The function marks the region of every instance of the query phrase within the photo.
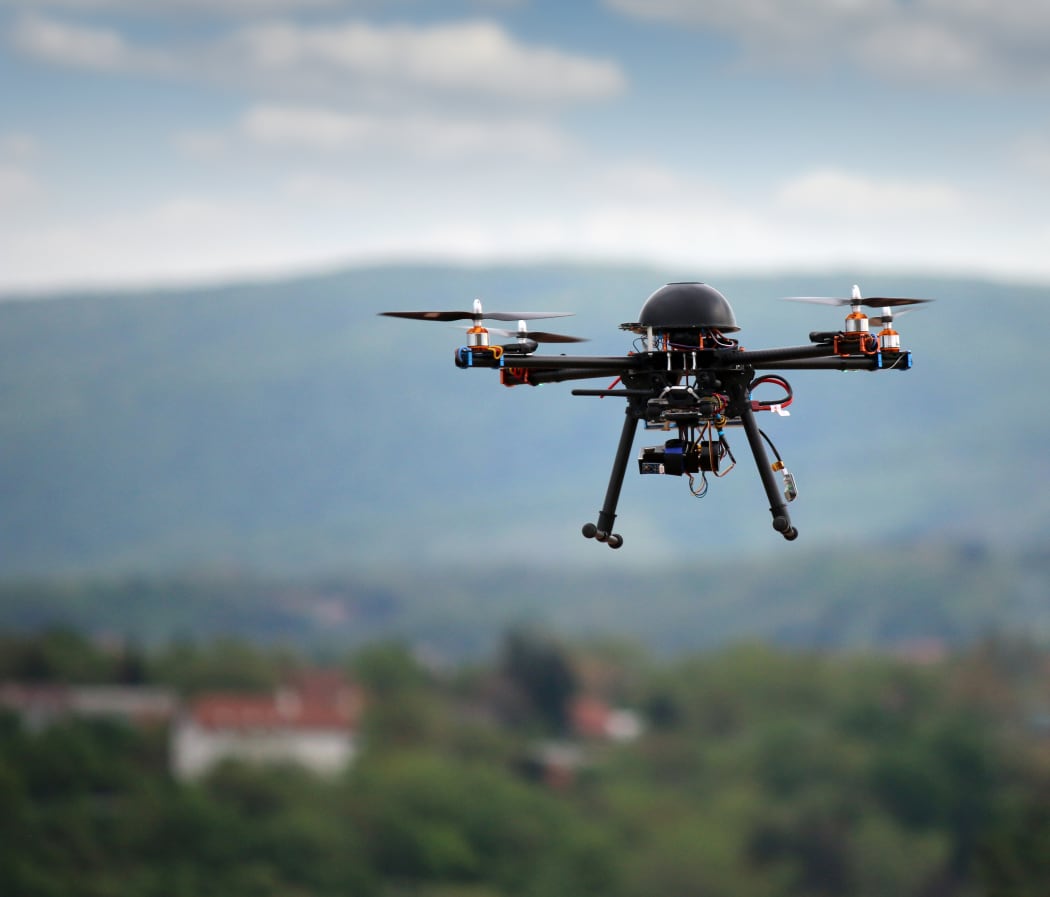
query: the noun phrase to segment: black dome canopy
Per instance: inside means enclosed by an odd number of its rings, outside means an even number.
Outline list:
[[[708,329],[716,329],[723,332],[734,332],[739,330],[732,308],[724,296],[717,290],[707,284],[696,282],[668,283],[651,294],[642,307],[637,324],[625,324],[622,328],[643,332],[650,327],[656,332]]]

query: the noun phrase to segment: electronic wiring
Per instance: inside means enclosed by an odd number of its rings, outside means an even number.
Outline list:
[[[749,395],[758,387],[766,383],[781,387],[785,393],[784,397],[778,401],[758,401],[752,400],[752,406],[754,410],[769,410],[782,409],[791,405],[793,401],[793,390],[787,380],[777,375],[764,375],[753,380],[748,387]]]
[[[694,497],[701,498],[705,496],[708,490],[708,482],[705,473],[701,472],[699,475],[701,484],[698,488],[694,488],[695,478],[693,474],[688,474],[688,486],[689,490]]]
[[[759,433],[771,450],[777,462],[783,464],[782,458],[773,442],[763,430],[759,429]]]

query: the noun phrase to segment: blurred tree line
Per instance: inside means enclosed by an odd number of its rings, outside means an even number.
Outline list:
[[[0,714],[0,895],[359,895],[363,897],[537,897],[568,895],[615,897],[815,897],[837,895],[920,897],[1044,897],[1050,878],[1050,653],[1027,643],[991,639],[939,660],[921,664],[883,656],[798,653],[749,644],[671,661],[655,661],[633,646],[609,642],[567,644],[541,631],[520,629],[508,632],[496,657],[467,666],[446,667],[426,662],[400,643],[374,643],[333,661],[366,686],[369,696],[359,759],[338,779],[317,777],[299,768],[226,763],[198,782],[180,784],[169,775],[166,732],[108,721],[66,720],[39,731],[26,730],[12,713]],[[267,689],[310,661],[292,652],[229,641],[173,644],[161,649],[103,648],[68,630],[0,638],[0,681],[165,683],[188,695],[207,688]],[[583,693],[638,711],[646,725],[641,737],[626,743],[573,738],[568,702]],[[583,761],[557,790],[533,773],[539,745],[574,742]]]

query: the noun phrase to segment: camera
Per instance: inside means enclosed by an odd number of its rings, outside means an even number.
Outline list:
[[[717,472],[720,459],[726,451],[722,440],[690,442],[679,439],[667,440],[663,446],[652,446],[643,448],[638,459],[640,474],[658,474],[678,476],[703,472]]]

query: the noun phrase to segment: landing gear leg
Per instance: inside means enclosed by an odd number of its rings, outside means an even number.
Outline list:
[[[615,550],[623,545],[623,536],[612,532],[616,516],[616,510],[640,415],[632,403],[628,402],[625,418],[604,502],[598,516],[597,523],[586,523],[581,530],[584,537],[606,543]]]
[[[787,540],[792,541],[798,537],[798,532],[791,522],[785,500],[779,489],[776,479],[768,458],[754,413],[745,395],[740,403],[740,417],[767,496],[769,501],[773,528]]]

